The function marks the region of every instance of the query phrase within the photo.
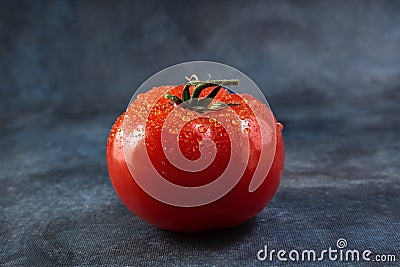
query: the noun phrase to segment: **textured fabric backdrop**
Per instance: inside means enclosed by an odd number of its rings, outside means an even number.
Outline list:
[[[277,260],[260,262],[256,254],[262,248],[293,250],[337,248],[336,241],[345,237],[349,249],[370,250],[375,254],[394,254],[400,262],[400,115],[400,2],[396,1],[62,1],[0,1],[0,266],[155,266],[159,265],[198,266],[261,266],[282,264]],[[146,78],[165,67],[189,60],[210,60],[229,64],[245,72],[261,87],[278,119],[285,125],[286,165],[280,189],[270,204],[256,218],[237,228],[203,234],[178,234],[159,230],[143,222],[128,211],[116,195],[109,180],[105,160],[105,144],[109,130],[115,119],[125,108],[135,90]],[[356,264],[325,260],[316,266],[343,266]],[[297,262],[308,266],[311,262]]]

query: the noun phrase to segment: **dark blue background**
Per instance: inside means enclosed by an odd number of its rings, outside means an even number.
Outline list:
[[[272,262],[257,262],[256,253],[266,245],[273,249],[313,249],[317,251],[336,246],[337,238],[347,238],[349,249],[369,249],[376,254],[395,254],[400,261],[400,184],[400,2],[396,1],[66,1],[0,1],[0,265],[8,266],[111,265],[264,265]],[[141,221],[126,209],[115,194],[109,181],[105,160],[105,143],[110,128],[115,119],[125,108],[135,89],[150,76],[164,67],[189,60],[211,60],[231,65],[243,71],[261,87],[278,119],[285,124],[286,166],[280,190],[267,208],[254,219],[238,228],[207,234],[178,234],[158,230]],[[340,262],[324,261],[321,265],[344,265]]]

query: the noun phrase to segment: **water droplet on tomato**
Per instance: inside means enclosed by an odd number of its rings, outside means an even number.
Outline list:
[[[236,126],[240,125],[241,123],[237,120],[235,119],[231,121],[232,124]]]
[[[215,123],[216,121],[216,119],[214,118],[210,118],[209,121],[211,123]]]
[[[216,128],[217,126],[217,128],[222,126],[220,122],[216,122],[214,125]]]
[[[245,132],[243,133],[247,135],[250,134],[251,131],[250,128],[244,128],[243,132]]]
[[[198,127],[198,131],[201,133],[205,133],[207,130],[207,128],[206,127],[201,125],[201,126]]]
[[[171,128],[169,130],[170,135],[171,134],[177,134],[178,133],[177,129]]]

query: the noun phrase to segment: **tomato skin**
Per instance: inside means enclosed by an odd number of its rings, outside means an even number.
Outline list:
[[[265,207],[277,191],[283,171],[285,155],[281,124],[276,123],[276,147],[275,154],[272,165],[266,178],[257,190],[253,192],[248,192],[249,183],[251,178],[250,173],[245,174],[239,182],[231,191],[221,198],[216,201],[205,205],[194,207],[180,207],[166,204],[157,200],[146,193],[142,189],[133,178],[129,170],[124,157],[121,128],[124,120],[124,113],[117,120],[113,126],[108,139],[107,144],[106,156],[109,173],[113,187],[125,205],[135,214],[149,223],[166,230],[186,232],[197,231],[202,231],[235,226],[244,222],[253,217]]]

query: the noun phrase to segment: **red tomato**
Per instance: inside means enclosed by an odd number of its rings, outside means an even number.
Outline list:
[[[116,121],[112,128],[108,139],[106,155],[109,173],[114,188],[125,205],[135,214],[144,220],[160,228],[175,231],[200,231],[235,226],[253,217],[263,209],[276,193],[284,167],[284,147],[282,135],[282,125],[277,122],[267,106],[252,96],[243,94],[234,94],[223,87],[218,89],[215,84],[207,86],[195,94],[194,86],[165,86],[154,88],[138,97]],[[183,187],[200,187],[211,183],[219,179],[228,167],[238,176],[238,183],[228,192],[206,204],[186,205],[172,204],[153,196],[137,181],[148,181],[149,189],[160,190],[152,181],[156,173],[171,183]],[[177,148],[186,159],[194,162],[203,157],[213,159],[208,166],[199,171],[188,171],[178,167],[170,162],[176,160],[177,151],[168,152],[174,146],[168,147],[172,142],[177,142]],[[269,162],[260,162],[263,143],[262,133],[273,140],[275,150]],[[264,164],[270,166],[269,171],[255,191],[250,192],[249,187],[257,168]],[[256,121],[256,113],[260,121],[271,121],[276,130]],[[186,202],[191,200],[177,194],[170,199]],[[213,146],[216,150],[216,154],[208,153],[207,146]],[[138,180],[131,174],[135,172],[142,178]],[[240,171],[238,166],[245,162],[244,169]],[[123,150],[129,143],[130,148],[128,152]],[[210,101],[201,100],[207,96]],[[214,145],[205,141],[212,140]],[[247,140],[247,149],[243,140]],[[143,155],[147,155],[148,162]]]

